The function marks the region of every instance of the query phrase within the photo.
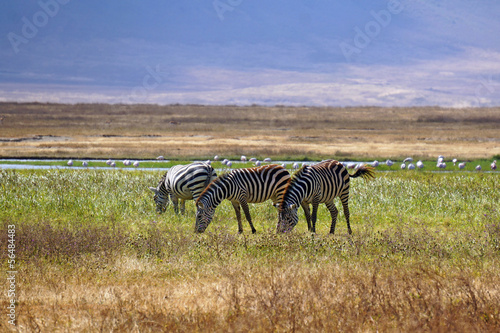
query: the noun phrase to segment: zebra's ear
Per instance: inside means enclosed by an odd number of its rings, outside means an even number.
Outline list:
[[[155,193],[157,192],[157,189],[154,187],[148,187],[149,189]]]
[[[291,209],[296,209],[297,207],[297,205],[295,204],[290,204],[289,207]]]
[[[202,202],[198,202],[197,205],[198,208],[203,209],[205,208],[203,203]]]

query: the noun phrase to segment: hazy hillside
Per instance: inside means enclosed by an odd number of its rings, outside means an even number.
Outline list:
[[[176,2],[136,1],[102,2],[93,0],[84,2],[47,0],[39,2],[25,1],[0,3],[0,76],[0,100],[31,100],[73,102],[83,101],[161,103],[358,105],[417,105],[472,106],[500,104],[500,22],[500,1],[485,1],[395,1],[263,1],[228,0]]]

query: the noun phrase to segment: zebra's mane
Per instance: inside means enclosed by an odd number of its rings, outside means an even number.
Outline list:
[[[308,165],[304,165],[294,173],[292,174],[290,179],[286,186],[285,186],[281,203],[280,202],[280,206],[284,206],[283,205],[285,201],[288,197],[289,190],[296,181],[301,177]]]
[[[297,178],[300,177],[308,165],[303,165],[303,166],[291,175],[290,184],[295,181],[296,181]]]
[[[159,182],[158,185],[158,189],[163,188],[161,187],[165,187],[165,181],[167,177],[167,171],[162,177]]]

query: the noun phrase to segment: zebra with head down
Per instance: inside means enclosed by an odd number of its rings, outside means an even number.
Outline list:
[[[348,206],[349,192],[349,184],[350,178],[360,177],[367,179],[374,178],[374,174],[373,167],[362,165],[352,176],[341,163],[335,160],[327,160],[312,166],[306,165],[296,172],[289,183],[284,192],[282,202],[277,206],[279,210],[278,232],[283,232],[292,230],[298,221],[297,209],[300,204],[303,208],[306,216],[309,231],[314,232],[317,218],[317,211],[320,203],[324,203],[330,212],[332,219],[330,233],[334,234],[337,219],[338,211],[334,203],[335,197],[340,197],[343,207],[347,223],[348,233],[352,233],[349,220],[349,210]],[[309,204],[312,204],[312,217],[309,212]]]
[[[217,177],[215,170],[208,163],[202,162],[197,162],[186,165],[177,165],[172,167],[161,179],[156,188],[151,186],[149,189],[155,193],[154,200],[156,204],[156,209],[159,214],[165,211],[170,198],[174,206],[175,213],[178,213],[178,200],[181,199],[181,213],[184,213],[186,200],[197,200],[200,195],[210,182]]]
[[[204,191],[198,199],[196,203],[197,207],[195,231],[200,233],[205,231],[205,230],[211,222],[216,208],[225,198],[232,202],[238,222],[238,232],[242,234],[243,230],[241,219],[240,206],[242,207],[246,218],[251,228],[253,234],[256,232],[252,222],[249,210],[248,203],[260,203],[271,199],[275,204],[281,201],[284,190],[291,176],[286,169],[279,165],[271,165],[249,168],[236,169],[219,177],[210,184]]]

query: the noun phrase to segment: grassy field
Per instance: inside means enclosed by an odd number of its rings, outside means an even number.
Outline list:
[[[335,236],[328,235],[329,215],[324,205],[320,209],[316,236],[308,233],[303,215],[293,233],[281,235],[275,233],[277,218],[275,209],[268,203],[250,206],[257,234],[252,235],[246,222],[243,235],[237,235],[237,225],[231,205],[225,201],[217,210],[212,223],[204,234],[194,234],[194,203],[188,202],[186,216],[176,216],[170,206],[164,215],[156,215],[151,192],[146,188],[157,184],[161,173],[152,171],[82,170],[0,170],[0,233],[2,267],[7,271],[8,225],[15,225],[16,262],[17,324],[18,331],[68,331],[263,332],[314,331],[337,332],[498,332],[500,325],[500,174],[494,173],[378,172],[375,181],[352,180],[350,201],[352,236],[347,235],[344,215],[340,212]],[[2,317],[0,331],[16,331],[5,320],[8,302],[5,289],[1,297]]]
[[[207,159],[217,155],[233,159],[243,155],[260,158],[271,157],[276,160],[317,160],[332,158],[340,160],[353,158],[368,159],[404,158],[410,156],[417,158],[435,160],[439,154],[451,158],[468,159],[489,158],[500,153],[500,139],[498,135],[500,124],[500,108],[449,109],[433,107],[395,108],[360,107],[343,108],[327,107],[291,107],[171,105],[164,106],[152,105],[61,104],[19,103],[0,103],[0,158],[13,157],[112,158],[154,158],[160,154],[170,159]]]

